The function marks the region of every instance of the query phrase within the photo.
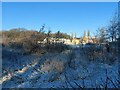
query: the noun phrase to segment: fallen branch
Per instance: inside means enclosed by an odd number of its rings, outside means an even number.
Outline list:
[[[73,81],[76,85],[77,86],[81,89],[83,90],[84,88],[79,85],[79,84],[74,81]]]

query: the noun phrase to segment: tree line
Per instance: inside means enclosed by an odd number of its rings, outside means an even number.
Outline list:
[[[106,41],[111,42],[117,42],[120,37],[120,23],[119,18],[117,13],[115,13],[115,14],[111,20],[110,21],[109,25],[105,27],[98,28],[98,29],[95,36],[98,38],[100,43],[105,43]]]

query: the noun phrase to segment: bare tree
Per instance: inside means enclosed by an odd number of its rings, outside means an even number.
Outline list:
[[[100,42],[101,43],[105,43],[106,39],[106,33],[104,28],[102,27],[99,32]]]
[[[119,15],[118,20],[117,26],[118,26],[117,30],[118,34],[118,38],[120,38],[120,17]]]
[[[45,30],[45,24],[43,24],[39,31],[39,32],[44,33],[45,33],[44,28]]]
[[[106,29],[108,39],[112,41],[112,42],[117,40],[118,36],[118,30],[120,33],[119,29],[118,24],[119,26],[118,20],[118,16],[116,12],[115,15],[111,21],[110,22],[110,26],[109,24],[107,31]]]
[[[50,44],[50,38],[51,30],[48,30],[47,37],[47,44]]]
[[[106,35],[105,28],[101,27],[103,28],[98,28],[97,33],[95,36],[95,37],[99,44],[104,43],[105,43],[106,39]]]

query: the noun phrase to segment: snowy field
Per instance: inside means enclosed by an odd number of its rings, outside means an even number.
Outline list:
[[[2,63],[2,78],[0,78],[0,83],[2,86],[2,88],[74,88],[82,88],[80,89],[87,88],[119,88],[120,84],[118,73],[118,69],[119,63],[118,64],[119,58],[117,56],[110,53],[103,52],[103,55],[94,58],[94,60],[89,60],[89,58],[88,54],[86,56],[86,50],[84,53],[84,49],[83,49],[79,47],[76,47],[70,50],[67,50],[61,53],[48,53],[42,56],[38,55],[19,55],[15,53],[17,52],[13,52],[9,50],[5,51],[7,56],[7,52],[9,56],[9,57],[5,57],[3,58]],[[108,59],[112,59],[110,58],[114,59],[114,62],[110,63]],[[92,54],[91,54],[90,59],[92,56]],[[93,52],[90,52],[88,53],[92,53]]]

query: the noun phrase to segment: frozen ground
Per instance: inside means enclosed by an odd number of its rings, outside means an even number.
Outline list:
[[[2,65],[2,78],[0,78],[0,83],[2,86],[2,88],[101,88],[107,88],[105,87],[112,88],[118,88],[120,85],[118,74],[118,68],[119,64],[118,61],[119,59],[117,57],[114,63],[110,64],[105,63],[96,61],[89,61],[88,59],[81,49],[77,48],[74,49],[65,51],[61,53],[57,53],[55,54],[49,53],[42,56],[36,55],[24,55],[26,56],[20,55],[18,56],[15,54],[12,55],[13,57],[6,58],[4,57]],[[10,50],[9,53],[11,53]]]

